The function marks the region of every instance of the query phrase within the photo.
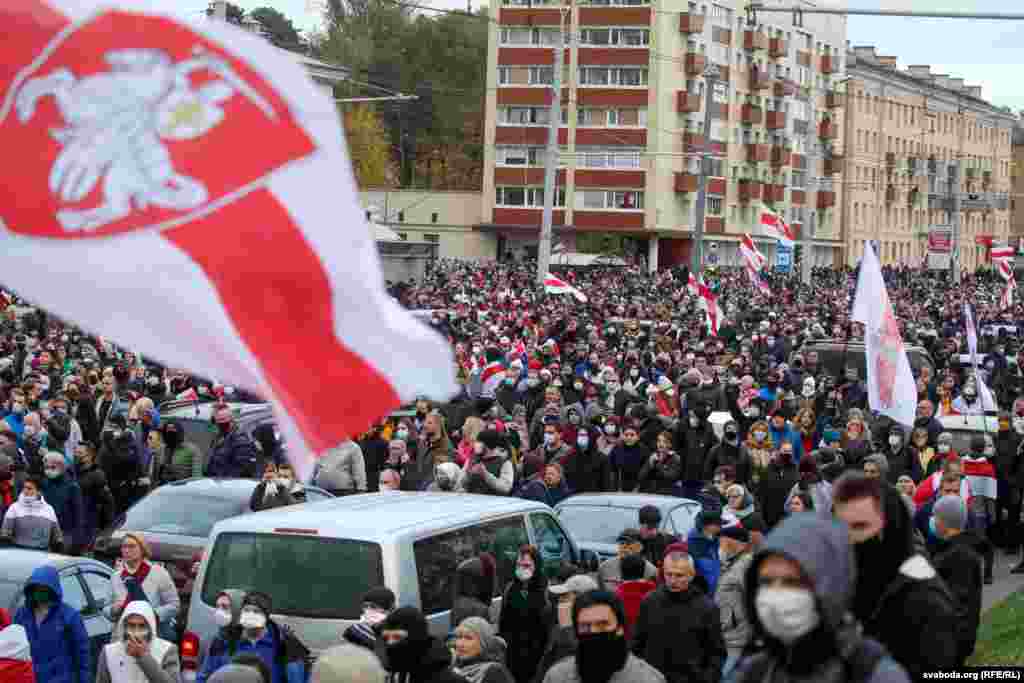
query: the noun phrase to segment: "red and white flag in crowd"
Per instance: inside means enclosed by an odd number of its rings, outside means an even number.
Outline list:
[[[974,377],[978,394],[982,404],[983,411],[997,411],[997,406],[994,397],[984,381],[979,368],[979,360],[977,352],[977,335],[972,310],[969,304],[964,303],[964,316],[968,349],[974,369]]]
[[[962,459],[963,476],[968,480],[971,496],[979,496],[995,500],[997,496],[997,478],[994,466],[987,458],[982,457],[976,459],[965,455]]]
[[[483,369],[480,376],[481,380],[481,395],[488,398],[495,398],[497,389],[500,387],[506,376],[506,370],[504,365],[499,359],[486,365]]]
[[[760,222],[763,230],[766,234],[777,239],[784,247],[792,247],[795,242],[795,235],[791,228],[785,221],[780,214],[765,206],[762,206]]]
[[[740,251],[745,263],[745,269],[752,285],[756,288],[763,294],[767,296],[771,296],[771,291],[767,284],[761,276],[761,271],[767,262],[766,258],[757,248],[749,234],[744,234],[740,244]]]
[[[707,313],[707,319],[706,323],[710,334],[717,336],[720,323],[724,318],[724,312],[718,303],[717,298],[710,288],[705,285],[702,279],[696,277],[690,272],[688,282],[688,290],[693,294],[699,296],[698,306]]]
[[[990,251],[990,257],[993,262],[1002,260],[1013,259],[1015,255],[1015,251],[1012,246],[1004,245],[999,245],[997,246],[993,245]]]
[[[587,302],[587,297],[578,289],[548,272],[544,280],[545,291],[550,294],[572,294],[579,302]]]
[[[358,433],[405,400],[424,394],[444,400],[456,391],[452,352],[443,339],[400,308],[385,292],[377,251],[357,196],[336,105],[330,96],[311,81],[298,61],[257,36],[215,21],[183,19],[115,2],[99,4],[89,0],[9,0],[0,6],[0,22],[11,28],[0,50],[0,145],[17,164],[6,164],[0,188],[0,268],[5,282],[46,310],[172,366],[253,390],[271,400],[295,465],[303,478],[313,469],[313,456]]]
[[[900,331],[884,282],[877,256],[873,248],[865,248],[860,265],[860,272],[853,306],[852,319],[865,325],[864,335],[867,354],[868,393],[870,408],[888,416],[909,428],[913,428],[917,398],[916,386],[905,350]]]
[[[1006,286],[1000,300],[1000,309],[1004,310],[1013,307],[1014,293],[1016,286],[1014,271],[1014,257],[1012,248],[1008,247],[1004,249],[1009,250],[1008,256],[1005,251],[1000,251],[998,257],[996,256],[997,248],[992,250],[994,267],[999,274],[1006,282]]]
[[[189,401],[195,402],[199,400],[199,395],[195,388],[190,388],[176,395],[176,400]]]

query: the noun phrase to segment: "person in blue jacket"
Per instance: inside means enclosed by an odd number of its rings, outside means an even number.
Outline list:
[[[287,627],[278,624],[270,619],[272,604],[270,596],[259,592],[250,592],[243,598],[239,618],[240,633],[237,642],[232,645],[220,635],[212,643],[196,683],[207,683],[209,677],[219,669],[230,664],[237,655],[248,652],[258,655],[272,672],[272,683],[305,683],[307,679],[306,662],[309,652]]]
[[[50,565],[44,565],[35,569],[24,587],[26,602],[17,612],[14,621],[25,629],[29,641],[33,666],[37,683],[91,683],[89,638],[81,616],[77,610],[63,603],[63,593],[56,568]]]
[[[700,585],[705,591],[708,596],[714,596],[721,571],[718,534],[721,530],[722,520],[720,509],[706,508],[696,515],[695,525],[688,536],[687,541],[689,553],[694,562],[697,575],[694,580],[695,585]]]
[[[790,416],[784,407],[778,407],[772,412],[770,422],[770,435],[775,448],[778,450],[785,441],[793,445],[793,464],[799,464],[803,449],[802,440],[799,433],[788,420]]]

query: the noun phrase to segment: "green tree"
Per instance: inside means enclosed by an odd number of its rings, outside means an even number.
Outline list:
[[[302,42],[298,31],[291,20],[279,11],[270,7],[260,7],[249,12],[249,17],[259,22],[268,38],[274,45],[286,49],[297,49],[302,47]]]
[[[391,148],[386,131],[375,111],[367,105],[349,105],[343,119],[350,156],[357,183],[360,188],[389,186],[392,173]]]
[[[242,25],[246,15],[245,10],[231,2],[226,2],[226,18],[229,23],[241,26]],[[212,6],[206,10],[207,17],[212,17],[214,12]]]

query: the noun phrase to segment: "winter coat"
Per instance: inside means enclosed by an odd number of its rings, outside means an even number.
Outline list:
[[[797,468],[791,465],[783,466],[772,464],[764,474],[757,488],[757,496],[760,510],[766,525],[770,528],[774,527],[784,516],[786,510],[785,505],[790,492],[799,479]]]
[[[724,642],[729,654],[739,654],[747,645],[751,636],[751,627],[744,602],[746,573],[753,558],[751,552],[744,552],[722,562],[722,571],[714,597],[715,602],[719,608]]]
[[[615,593],[623,603],[626,619],[624,626],[626,640],[630,640],[632,636],[632,629],[636,621],[642,603],[648,594],[657,589],[657,583],[651,580],[643,579],[639,580],[624,581],[616,588]]]
[[[93,465],[78,472],[78,484],[82,491],[83,507],[81,538],[84,544],[89,545],[95,540],[97,533],[111,524],[115,516],[115,504],[104,473],[98,466]]]
[[[637,656],[629,654],[623,668],[616,672],[609,678],[608,683],[665,683],[666,677],[655,668]],[[553,667],[544,678],[542,683],[581,683],[578,671],[574,657],[564,659]]]
[[[572,625],[564,627],[556,623],[553,627],[548,640],[548,645],[538,667],[538,671],[533,680],[534,683],[541,683],[545,678],[547,674],[554,666],[565,658],[575,656],[578,644],[575,629]]]
[[[634,626],[631,651],[663,674],[669,683],[712,683],[720,680],[722,667],[727,654],[722,634],[719,610],[708,596],[698,587],[691,585],[686,591],[674,595],[664,585],[648,595],[642,603]]]
[[[636,486],[639,474],[644,465],[648,460],[652,452],[641,440],[631,446],[621,443],[614,447],[609,459],[616,485],[615,490],[622,491],[632,491]]]
[[[271,619],[262,638],[256,644],[241,637],[237,642],[234,653],[229,652],[223,639],[214,641],[196,678],[197,683],[205,683],[213,673],[231,662],[237,655],[250,652],[255,653],[265,662],[272,673],[272,683],[306,683],[307,672],[305,663],[308,651],[287,627],[282,627]]]
[[[52,479],[48,478],[44,479],[42,489],[43,497],[53,508],[57,516],[66,543],[73,547],[84,544],[86,540],[82,531],[84,524],[84,509],[81,489],[77,483],[65,474]]]
[[[42,495],[33,501],[27,501],[23,493],[5,512],[0,532],[0,536],[11,541],[15,546],[41,550],[63,550],[64,538],[55,512]]]
[[[249,436],[235,428],[225,436],[219,435],[211,446],[209,459],[206,466],[206,476],[211,477],[238,478],[258,478],[262,470],[260,451]]]
[[[417,670],[408,672],[393,672],[388,675],[388,683],[466,683],[466,679],[454,672],[452,665],[452,654],[444,643],[431,636],[425,644],[425,650],[423,655],[419,660]]]
[[[604,561],[600,564],[597,573],[597,579],[600,587],[604,590],[615,592],[623,582],[621,570],[621,558],[614,557]],[[652,563],[647,561],[645,567],[644,580],[653,580],[658,579],[658,568]]]
[[[137,598],[131,596],[130,582],[144,574],[140,587],[145,598],[153,608],[159,624],[166,624],[177,615],[180,607],[180,599],[175,584],[169,573],[163,566],[146,561],[142,562],[149,567],[147,572],[141,564],[134,576],[123,569],[114,573],[111,578],[111,599],[109,611],[113,619],[120,619],[122,604],[126,599],[132,600]]]
[[[571,459],[564,471],[564,475],[567,480],[569,489],[574,493],[602,492],[611,490],[613,477],[610,459],[599,451],[593,443],[586,452],[577,452],[576,456]]]
[[[202,454],[197,446],[191,442],[185,441],[179,445],[171,452],[166,455],[166,462],[159,468],[158,478],[161,483],[201,477],[203,476],[204,464]]]
[[[690,555],[694,562],[697,575],[694,579],[694,584],[702,587],[708,596],[713,596],[716,590],[721,570],[721,563],[719,557],[719,545],[717,537],[711,540],[705,537],[702,530],[703,525],[702,518],[704,513],[698,513],[695,526],[690,532],[687,539]]]
[[[571,494],[564,479],[560,483],[556,488],[549,488],[541,476],[538,476],[523,483],[516,495],[521,498],[544,503],[553,508],[559,503]]]
[[[5,609],[0,608],[0,681],[7,683],[36,683],[31,656],[31,650],[25,628],[17,624],[13,624]]]
[[[690,427],[688,423],[677,430],[674,439],[674,446],[682,461],[681,481],[699,481],[703,480],[706,463],[710,452],[717,442],[712,426],[705,420],[701,420],[698,427]],[[679,425],[684,425],[682,420]]]
[[[89,637],[81,617],[77,610],[63,603],[63,592],[56,568],[51,565],[42,565],[33,571],[25,586],[26,602],[18,609],[13,622],[24,627],[29,641],[37,683],[92,683],[90,675],[90,648]],[[42,622],[37,624],[33,608],[30,603],[31,590],[35,586],[46,586],[55,598]]]
[[[638,476],[638,488],[649,493],[671,495],[675,483],[680,480],[682,473],[682,462],[680,456],[672,451],[663,456],[659,453],[653,454],[641,469]]]
[[[784,442],[792,445],[793,449],[793,463],[798,464],[803,452],[802,438],[799,432],[795,430],[791,424],[787,422],[782,429],[776,429],[769,421],[769,432],[773,445],[774,449],[778,450]]]
[[[780,680],[795,683],[846,683],[849,679],[847,665],[840,652],[858,653],[863,646],[881,652],[879,643],[869,642],[860,634],[857,622],[848,616],[849,602],[854,590],[854,559],[844,527],[826,522],[812,515],[800,515],[789,519],[780,527],[767,536],[762,547],[753,557],[747,568],[744,586],[744,604],[751,626],[753,639],[764,648],[759,653],[741,660],[733,676],[734,683],[773,683]],[[820,627],[788,646],[768,635],[757,614],[755,599],[758,588],[758,570],[763,559],[770,554],[782,554],[796,561],[813,584],[821,617]],[[883,655],[875,664],[867,680],[871,683],[910,683],[906,673],[889,655]],[[902,621],[900,627],[907,630],[908,621]],[[754,675],[759,669],[764,673],[760,676]]]
[[[269,482],[265,480],[259,483],[254,489],[250,497],[249,507],[253,511],[260,511],[290,505],[296,502],[289,492],[275,482]],[[273,488],[268,495],[268,488],[272,486]]]
[[[554,617],[553,610],[548,600],[546,581],[539,574],[542,570],[538,566],[537,573],[526,585],[514,578],[504,592],[498,624],[498,635],[506,641],[509,667],[516,680],[520,682],[531,680],[546,649]]]
[[[511,459],[499,454],[490,453],[486,458],[478,459],[474,456],[467,461],[462,471],[458,484],[458,489],[463,492],[487,495],[509,495],[512,491],[515,480],[515,468]],[[478,475],[470,471],[474,465],[479,463],[483,465],[484,469],[483,473]]]
[[[740,444],[732,445],[723,440],[710,451],[706,462],[703,480],[708,481],[712,480],[715,470],[721,466],[732,466],[736,471],[735,482],[746,486],[750,483],[752,465],[748,454]]]
[[[961,663],[974,652],[982,605],[983,580],[982,571],[982,558],[975,549],[975,539],[968,534],[960,534],[948,540],[941,540],[936,543],[934,555],[934,566],[956,599],[957,619],[958,663]]]
[[[829,520],[833,519],[832,508],[832,485],[828,482],[823,480],[812,484],[808,485],[807,490],[813,502],[815,514],[824,519]],[[801,483],[797,482],[790,491],[785,502],[785,510],[789,510],[790,501],[801,489]]]
[[[140,679],[153,683],[178,683],[180,674],[180,663],[176,645],[158,637],[156,619],[152,609],[147,603],[135,602],[128,605],[115,627],[115,632],[122,633],[125,619],[132,614],[144,617],[150,628],[151,638],[148,652],[137,658],[127,654],[123,640],[106,645],[98,657],[96,683],[132,683]]]
[[[339,493],[355,493],[367,491],[367,483],[365,461],[362,451],[356,443],[349,441],[329,450],[320,458],[318,470],[315,481],[317,486],[329,491]]]

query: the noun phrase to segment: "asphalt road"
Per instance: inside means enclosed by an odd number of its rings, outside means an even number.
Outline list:
[[[994,583],[988,586],[984,586],[982,608],[984,612],[1013,593],[1024,588],[1024,574],[1013,575],[1009,572],[1019,561],[1020,555],[1009,555],[1002,551],[997,549],[993,571]]]

